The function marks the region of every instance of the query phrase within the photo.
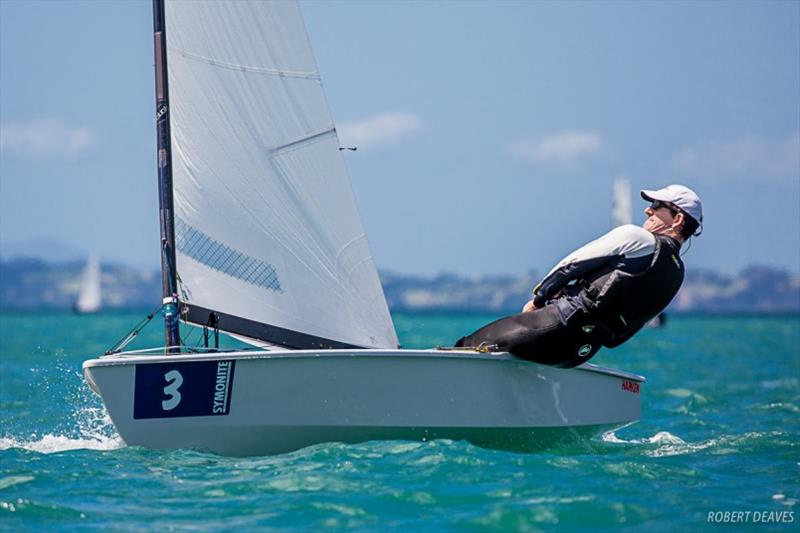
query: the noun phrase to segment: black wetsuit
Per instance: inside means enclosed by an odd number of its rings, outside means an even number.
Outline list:
[[[456,346],[486,346],[498,351],[507,351],[524,358],[545,364],[567,367],[576,366],[588,360],[603,346],[613,347],[625,342],[669,303],[683,280],[683,266],[678,255],[680,243],[668,237],[654,235],[638,226],[621,226],[570,254],[557,265],[534,290],[533,300],[537,310],[500,319],[457,341]]]

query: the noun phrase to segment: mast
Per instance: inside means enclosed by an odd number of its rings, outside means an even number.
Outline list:
[[[165,325],[165,342],[168,352],[175,353],[180,351],[178,304],[176,277],[176,269],[174,227],[174,213],[170,135],[169,104],[164,4],[164,0],[153,0],[156,111],[159,196],[159,206],[161,249],[162,285]]]

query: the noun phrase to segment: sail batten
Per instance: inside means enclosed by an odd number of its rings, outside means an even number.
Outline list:
[[[167,48],[175,208],[177,270],[188,309],[213,310],[239,329],[258,330],[258,339],[289,347],[315,347],[331,346],[396,348],[397,338],[351,188],[350,180],[298,6],[295,2],[185,2],[168,0],[165,5],[165,21],[169,36]],[[287,338],[307,340],[297,346],[281,341]],[[251,338],[245,330],[230,332]]]
[[[299,147],[303,144],[317,140],[325,136],[334,134],[337,131],[332,127],[323,131],[312,133],[302,138],[290,141],[280,146],[273,147],[268,149],[269,154],[275,154],[291,148]]]
[[[315,80],[321,80],[318,72],[305,72],[263,68],[249,65],[229,63],[206,57],[173,47],[168,47],[172,52],[180,54],[184,57],[218,67],[246,72],[284,77],[288,77]]]

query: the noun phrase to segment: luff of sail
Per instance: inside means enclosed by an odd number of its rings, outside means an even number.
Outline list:
[[[298,5],[293,2],[189,2],[169,1],[165,3],[177,261],[182,297],[189,307],[189,321],[206,325],[213,310],[222,330],[296,348],[327,346],[396,347],[397,340],[365,233],[355,203],[350,182]]]
[[[90,256],[82,275],[80,291],[74,307],[75,311],[79,313],[93,313],[98,311],[101,306],[101,274],[99,262],[96,256]]]

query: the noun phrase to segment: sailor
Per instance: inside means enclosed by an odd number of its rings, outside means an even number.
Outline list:
[[[681,286],[684,276],[684,266],[679,253],[682,244],[691,237],[701,235],[703,219],[701,200],[693,190],[681,185],[670,185],[657,191],[641,190],[641,197],[651,203],[645,210],[647,218],[641,227],[630,225],[620,226],[571,253],[555,266],[533,290],[532,299],[522,308],[522,313],[498,320],[457,341],[457,347],[480,347],[495,351],[505,351],[539,363],[563,367],[573,367],[588,361],[603,346],[613,348],[625,342],[667,307]]]

